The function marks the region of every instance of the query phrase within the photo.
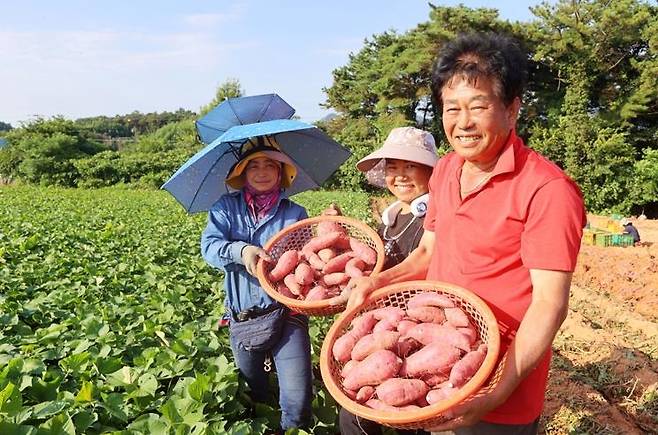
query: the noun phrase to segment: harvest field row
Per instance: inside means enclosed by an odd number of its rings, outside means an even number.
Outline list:
[[[0,190],[0,433],[99,433],[119,431],[126,433],[263,433],[278,426],[276,409],[258,405],[255,419],[249,419],[246,407],[251,406],[233,364],[225,330],[212,331],[222,309],[221,275],[205,264],[199,253],[199,237],[205,223],[205,214],[190,216],[166,193],[118,189],[72,190],[45,188],[11,187]],[[318,380],[314,406],[315,433],[333,433],[336,411],[333,401],[323,390]],[[366,194],[340,194],[339,201],[346,213],[367,220],[370,216]],[[313,192],[297,195],[296,200],[308,208],[310,215],[318,214],[336,195],[329,192]],[[316,364],[323,334],[329,320],[314,320],[312,327]]]
[[[213,326],[222,311],[221,275],[205,264],[199,253],[199,235],[205,223],[205,214],[190,216],[166,193],[115,188],[92,190],[14,186],[0,188],[0,434],[268,434],[279,424],[275,400],[253,407],[233,365],[225,329],[214,331]],[[554,344],[554,360],[540,432],[548,434],[579,433],[619,434],[656,432],[658,425],[658,364],[656,357],[655,286],[657,223],[638,223],[641,232],[653,245],[647,248],[609,248],[583,246],[574,280],[570,314]],[[314,425],[308,432],[323,435],[336,434],[336,405],[321,383],[318,367],[319,347],[332,319],[313,319],[311,325],[316,381],[313,407]],[[295,197],[314,216],[335,200],[346,214],[374,224],[367,194],[319,191],[301,194]]]

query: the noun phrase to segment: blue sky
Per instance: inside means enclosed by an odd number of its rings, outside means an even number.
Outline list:
[[[321,88],[331,86],[331,70],[346,64],[349,52],[357,52],[367,37],[392,28],[402,33],[427,20],[430,9],[426,0],[335,0],[330,2],[249,0],[182,1],[170,0],[113,1],[65,0],[23,0],[3,3],[0,15],[0,121],[17,125],[36,116],[62,115],[71,119],[88,116],[125,114],[137,110],[144,113],[182,108],[196,110],[211,101],[218,85],[228,78],[238,78],[247,94],[277,92],[296,109],[302,120],[312,122],[328,113],[318,105],[326,98]],[[539,0],[509,2],[472,0],[460,2],[468,6],[498,8],[501,17],[513,21],[530,21],[533,17],[528,8]],[[458,1],[433,1],[437,5],[457,5]]]

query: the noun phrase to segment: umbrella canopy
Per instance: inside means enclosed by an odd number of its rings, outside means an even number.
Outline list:
[[[295,164],[298,170],[296,178],[286,192],[290,195],[319,187],[352,153],[314,126],[297,120],[281,119],[245,125],[238,125],[231,128],[187,161],[162,187],[173,195],[189,213],[194,213],[208,210],[224,194],[232,190],[224,183],[229,170],[238,160],[242,145],[251,138],[262,136],[271,136],[280,147],[280,151],[287,155]]]
[[[210,144],[233,126],[249,124],[277,119],[290,119],[296,110],[276,94],[259,95],[235,98],[231,98],[224,101],[204,116],[196,121],[196,126],[199,137],[204,144]]]

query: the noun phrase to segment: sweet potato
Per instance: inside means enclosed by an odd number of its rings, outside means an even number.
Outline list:
[[[334,232],[339,232],[344,234],[348,234],[345,228],[337,222],[333,221],[323,221],[317,224],[317,234],[320,235],[329,233]]]
[[[344,271],[351,277],[356,278],[364,276],[363,271],[365,267],[365,262],[359,258],[351,258],[345,265]]]
[[[337,339],[334,344],[332,349],[332,353],[335,359],[340,362],[345,363],[350,360],[351,354],[351,350],[359,339],[372,331],[372,329],[377,321],[371,313],[366,313],[353,319],[351,323],[352,329]]]
[[[384,381],[397,375],[402,365],[402,361],[394,352],[387,350],[378,350],[367,357],[356,366],[350,370],[342,385],[347,389],[358,391],[359,388],[368,385],[378,385]]]
[[[406,332],[405,336],[411,337],[425,345],[435,342],[439,342],[452,345],[463,351],[467,352],[471,350],[469,339],[463,334],[458,331],[453,327],[445,324],[441,325],[432,323],[420,323]]]
[[[315,301],[327,299],[329,298],[328,291],[324,286],[320,285],[316,285],[306,294],[305,299],[307,301]]]
[[[277,284],[277,291],[284,296],[295,299],[297,299],[297,295],[293,294],[287,286],[282,282],[281,282]]]
[[[346,396],[355,401],[356,401],[357,392],[352,390],[345,389],[343,390]]]
[[[359,389],[356,395],[356,401],[360,403],[363,403],[367,401],[372,398],[375,393],[375,388],[372,386],[368,385]]]
[[[345,270],[345,266],[350,259],[353,258],[353,254],[350,250],[333,258],[327,262],[322,270],[323,274],[328,274]]]
[[[403,334],[405,334],[412,328],[418,324],[417,322],[411,320],[405,319],[404,319],[399,322],[397,326],[397,330]]]
[[[478,333],[477,332],[473,326],[469,325],[468,327],[458,327],[457,330],[459,332],[466,336],[468,339],[470,344],[473,345],[476,341],[478,337]]]
[[[346,282],[351,278],[346,273],[342,272],[335,272],[333,273],[325,274],[322,279],[323,282],[326,287],[329,287],[341,284]]]
[[[422,292],[418,293],[409,299],[407,303],[407,308],[415,308],[423,306],[434,306],[444,308],[448,308],[456,306],[454,303],[448,296],[434,292]]]
[[[335,231],[317,236],[312,238],[302,247],[302,253],[307,259],[311,253],[316,253],[320,250],[325,248],[334,246],[338,240],[346,237],[343,233]]]
[[[382,319],[377,322],[373,329],[373,332],[388,331],[396,331],[396,324],[392,322],[388,319]]]
[[[459,390],[450,386],[446,383],[441,386],[437,386],[440,388],[433,389],[428,392],[426,396],[426,400],[430,405],[434,404],[451,397]]]
[[[291,273],[285,276],[283,282],[292,293],[297,296],[303,295],[302,287],[297,281],[295,276],[296,275]]]
[[[447,375],[440,373],[439,374],[427,375],[422,377],[422,379],[429,387],[433,388],[439,386],[439,385],[447,382],[449,378]]]
[[[309,265],[305,263],[301,262],[295,270],[295,279],[301,286],[305,286],[311,284],[314,280],[314,275],[313,271]]]
[[[389,405],[396,406],[401,406],[413,403],[420,398],[425,397],[429,390],[429,387],[422,380],[418,379],[390,378],[383,382],[375,388],[378,399]]]
[[[308,261],[311,267],[317,271],[321,271],[324,267],[325,266],[325,262],[320,258],[318,254],[314,253],[310,253],[307,258]]]
[[[444,322],[446,318],[442,308],[431,306],[422,306],[420,307],[408,308],[406,312],[408,317],[414,320],[421,322],[435,323],[440,324]]]
[[[327,294],[328,298],[332,298],[337,296],[340,295],[342,290],[337,286],[332,286],[327,288]]]
[[[367,401],[365,405],[373,409],[391,412],[412,411],[420,409],[420,407],[416,405],[407,405],[399,407],[388,405],[382,401],[374,398]]]
[[[364,360],[369,355],[381,349],[394,350],[400,337],[400,333],[395,331],[378,331],[364,336],[356,343],[351,352],[351,359],[359,361]]]
[[[455,307],[453,308],[447,308],[444,310],[446,319],[448,323],[456,327],[468,327],[470,323],[469,319],[465,312],[461,308]]]
[[[333,258],[336,257],[337,253],[334,248],[325,248],[318,251],[317,254],[322,261],[326,263],[327,262]]]
[[[348,374],[350,370],[354,368],[359,362],[354,360],[350,360],[345,363],[340,373],[341,377],[343,378],[347,377]]]
[[[450,372],[449,381],[453,387],[460,387],[474,375],[480,367],[486,356],[487,348],[485,344],[481,344],[478,349],[467,353],[463,358],[455,363]]]
[[[350,323],[351,331],[359,335],[359,338],[366,334],[370,333],[375,324],[376,324],[377,320],[370,312],[366,312],[354,318]]]
[[[356,238],[350,237],[349,240],[350,247],[355,254],[355,256],[363,260],[366,264],[371,265],[376,264],[377,260],[377,254],[375,250],[371,248],[367,245]]]
[[[332,246],[335,249],[339,251],[350,250],[351,250],[350,243],[350,237],[348,236],[343,235],[342,237],[338,238]]]
[[[279,281],[289,274],[295,269],[299,262],[299,252],[296,250],[289,250],[282,254],[275,266],[270,272],[270,279],[273,283]]]
[[[424,347],[406,358],[400,370],[400,376],[420,377],[426,375],[441,373],[448,373],[452,367],[460,358],[460,350],[449,344],[439,342],[430,344]]]
[[[424,396],[419,398],[415,401],[414,405],[421,407],[421,408],[429,405],[429,404],[426,399],[426,395]]]
[[[374,317],[379,320],[388,320],[393,323],[398,324],[405,315],[405,311],[399,307],[391,306],[386,306],[371,311]]]
[[[417,350],[422,347],[422,344],[410,337],[400,337],[397,343],[396,349],[396,353],[401,357],[405,357],[411,354]]]

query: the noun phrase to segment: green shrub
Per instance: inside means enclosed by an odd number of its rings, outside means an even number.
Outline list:
[[[175,150],[166,152],[156,153],[132,152],[121,152],[107,151],[86,159],[80,159],[74,162],[80,177],[78,183],[79,187],[99,187],[112,185],[120,183],[137,183],[143,187],[160,187],[191,155],[190,151],[180,150]]]

